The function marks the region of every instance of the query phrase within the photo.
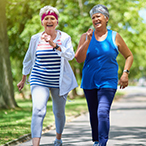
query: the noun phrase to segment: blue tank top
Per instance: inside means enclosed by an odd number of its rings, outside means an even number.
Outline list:
[[[82,72],[82,77],[81,88],[86,89],[93,89],[106,88],[110,88],[117,89],[118,77],[118,64],[116,60],[118,53],[119,55],[118,49],[115,43],[115,40],[116,32],[113,31],[108,29],[108,33],[106,39],[103,41],[97,41],[93,32],[92,38],[89,45],[86,56],[86,60],[85,60]]]

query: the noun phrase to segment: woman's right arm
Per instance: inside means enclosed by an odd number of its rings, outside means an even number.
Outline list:
[[[17,85],[17,86],[19,90],[20,92],[21,90],[24,86],[26,79],[27,75],[30,73],[32,66],[33,62],[32,61],[31,54],[32,42],[33,42],[31,37],[31,40],[29,44],[29,47],[25,55],[23,62],[23,66],[22,73],[23,75],[21,80]]]
[[[75,54],[75,57],[78,63],[80,63],[84,62],[86,58],[86,54],[88,49],[88,47],[90,43],[90,41],[92,37],[93,30],[91,29],[87,29],[89,30],[85,33],[81,35],[83,36],[81,36],[77,50]],[[87,35],[87,39],[86,37]]]
[[[17,86],[19,90],[20,92],[21,90],[24,86],[26,79],[27,75],[23,75],[22,78],[22,79],[17,85]]]

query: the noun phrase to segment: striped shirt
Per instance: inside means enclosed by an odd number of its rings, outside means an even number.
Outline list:
[[[47,87],[58,88],[59,88],[60,69],[61,58],[54,50],[53,52],[53,48],[48,42],[42,41],[40,41],[37,48],[36,53],[36,60],[34,66],[32,70],[30,81],[30,85],[39,85]],[[60,44],[60,40],[57,40],[57,44]]]

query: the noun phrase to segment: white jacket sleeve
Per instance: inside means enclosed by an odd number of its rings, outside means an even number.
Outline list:
[[[61,51],[57,50],[55,51],[57,52],[59,56],[63,57],[68,60],[72,60],[73,59],[75,55],[72,44],[71,39],[71,37],[67,34],[63,32],[61,32],[61,41],[62,45],[60,45],[61,49]]]
[[[32,40],[33,39],[31,39],[28,50],[27,51],[23,61],[23,67],[22,74],[24,75],[28,75],[30,72],[33,64],[31,56]]]

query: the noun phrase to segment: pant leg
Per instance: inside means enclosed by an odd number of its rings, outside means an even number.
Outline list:
[[[65,118],[65,109],[67,94],[63,96],[59,96],[59,89],[57,88],[50,88],[52,96],[53,106],[53,112],[55,117],[55,121],[56,131],[58,134],[62,134],[64,128],[66,116]]]
[[[84,91],[87,102],[89,113],[90,118],[90,122],[92,133],[92,140],[95,141],[99,141],[98,136],[98,118],[97,114],[98,104],[97,89],[87,90],[84,89]]]
[[[49,98],[49,88],[41,86],[31,86],[32,101],[33,105],[32,117],[31,126],[31,132],[32,138],[37,137],[41,138],[43,124],[43,120],[46,114],[46,110],[47,102]]]
[[[109,114],[111,105],[116,91],[116,89],[103,88],[98,90],[98,130],[99,138],[99,142],[101,146],[106,146],[106,144],[108,140],[108,136],[110,127],[109,118]]]

